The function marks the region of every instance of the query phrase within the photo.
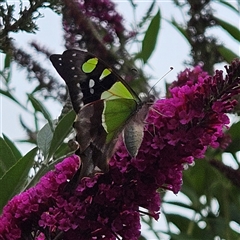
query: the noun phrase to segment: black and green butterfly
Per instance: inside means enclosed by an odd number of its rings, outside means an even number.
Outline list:
[[[129,85],[103,61],[94,55],[84,51],[71,49],[73,50],[67,50],[62,54],[57,54],[51,55],[50,60],[60,75],[65,81],[68,87],[70,96],[74,109],[77,114],[77,118],[74,124],[76,132],[76,139],[79,144],[79,153],[81,157],[85,154],[89,158],[89,152],[91,153],[92,163],[88,163],[94,167],[98,167],[103,171],[107,171],[108,167],[108,161],[113,154],[120,133],[123,132],[123,139],[130,156],[135,157],[142,142],[143,134],[144,121],[148,113],[149,107],[153,102],[148,99],[142,101]]]

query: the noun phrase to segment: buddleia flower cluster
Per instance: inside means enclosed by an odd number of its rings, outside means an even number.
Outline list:
[[[146,120],[145,134],[139,153],[135,159],[130,158],[122,143],[110,161],[109,170],[106,174],[99,173],[91,177],[86,177],[81,180],[75,189],[68,190],[69,181],[77,170],[79,165],[79,157],[75,155],[65,159],[55,166],[55,170],[45,174],[36,186],[16,196],[6,205],[0,218],[0,239],[77,239],[81,240],[96,239],[126,239],[137,240],[140,235],[140,214],[145,213],[157,220],[160,213],[161,200],[158,190],[162,189],[178,193],[182,185],[182,177],[184,165],[193,163],[194,159],[203,158],[208,147],[217,148],[228,145],[229,138],[223,143],[225,138],[224,129],[228,127],[229,119],[226,113],[231,112],[237,103],[234,97],[240,93],[240,61],[235,59],[227,69],[225,77],[222,71],[216,71],[214,76],[210,76],[198,66],[192,69],[187,69],[178,75],[178,80],[174,82],[169,91],[169,98],[157,100],[153,105]]]
[[[76,0],[78,1],[70,1],[64,0],[63,15],[63,25],[65,33],[66,47],[70,48],[72,47],[76,47],[76,42],[80,48],[86,48],[86,43],[88,43],[88,49],[93,49],[102,53],[101,51],[106,51],[106,45],[115,43],[119,44],[119,42],[123,43],[127,41],[127,39],[131,37],[132,33],[128,32],[125,28],[123,24],[123,18],[116,10],[115,3],[109,0],[93,1]]]

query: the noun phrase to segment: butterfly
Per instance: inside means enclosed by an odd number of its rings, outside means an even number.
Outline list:
[[[113,154],[120,134],[122,133],[124,143],[131,157],[136,157],[139,148],[142,142],[143,136],[144,121],[147,115],[150,105],[154,102],[147,97],[141,99],[127,83],[110,67],[102,60],[91,53],[80,50],[71,49],[63,52],[63,54],[54,54],[50,56],[50,60],[57,71],[67,84],[73,108],[77,115],[74,125],[76,132],[76,139],[79,145],[78,154],[88,160],[85,160],[85,171],[91,172],[94,167],[97,167],[105,173],[108,169],[108,162]]]

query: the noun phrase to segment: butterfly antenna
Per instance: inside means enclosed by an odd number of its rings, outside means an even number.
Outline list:
[[[171,67],[170,66],[170,70],[168,71],[158,80],[157,81],[150,89],[148,93],[149,95],[150,93],[159,82],[167,75],[175,68]]]

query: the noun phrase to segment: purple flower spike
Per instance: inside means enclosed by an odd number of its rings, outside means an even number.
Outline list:
[[[222,71],[217,71],[212,78],[198,66],[192,70],[188,69],[178,75],[178,81],[174,82],[173,86],[170,91],[171,96],[166,99],[158,100],[153,106],[148,115],[144,138],[136,159],[131,159],[128,155],[124,145],[122,144],[109,163],[109,172],[102,174],[97,174],[91,178],[83,178],[75,190],[66,192],[66,185],[79,167],[79,158],[75,155],[66,159],[55,167],[55,171],[48,172],[36,186],[16,196],[6,205],[0,218],[0,239],[30,239],[30,235],[36,239],[46,239],[47,235],[52,239],[57,236],[61,239],[77,239],[81,240],[100,239],[138,239],[140,235],[140,214],[145,213],[156,219],[159,218],[161,200],[158,192],[159,188],[170,190],[175,194],[179,192],[182,184],[182,174],[185,164],[191,164],[195,159],[204,157],[207,147],[225,147],[229,141],[228,136],[224,136],[223,130],[229,122],[226,112],[230,112],[237,103],[233,99],[240,91],[240,63],[237,59],[227,69],[227,74],[224,79]]]

